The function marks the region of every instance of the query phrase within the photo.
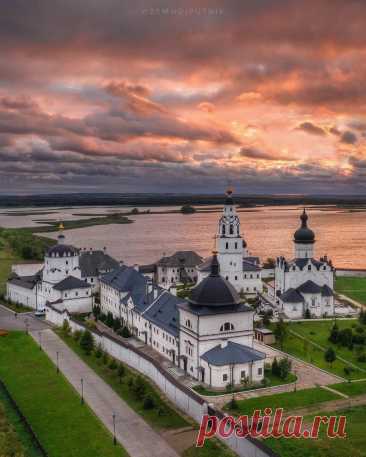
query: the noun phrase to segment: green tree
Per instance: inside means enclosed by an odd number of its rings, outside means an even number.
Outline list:
[[[282,317],[276,324],[274,331],[274,334],[277,341],[280,345],[282,351],[283,350],[283,346],[286,339],[288,335],[288,331],[287,326],[283,320]]]
[[[94,338],[90,331],[89,330],[85,330],[82,335],[81,339],[80,340],[80,345],[81,347],[88,356],[93,350],[94,348]]]
[[[279,377],[284,380],[287,379],[291,369],[291,362],[288,358],[284,358],[280,360],[278,364],[279,370]]]
[[[122,379],[125,374],[125,368],[123,364],[121,362],[118,366],[117,370],[117,374],[119,378],[119,382],[122,383]]]
[[[107,317],[105,323],[105,324],[111,328],[113,327],[114,321],[113,314],[110,312],[108,312]]]
[[[275,357],[272,363],[271,367],[271,371],[274,376],[279,376],[279,365],[276,357]]]
[[[335,322],[331,329],[330,334],[328,340],[334,344],[337,344],[339,340],[339,329],[337,323]]]
[[[325,361],[330,364],[331,367],[332,365],[332,364],[336,359],[336,354],[333,348],[331,347],[325,351],[324,356]]]
[[[143,409],[148,410],[150,410],[154,408],[155,406],[155,402],[152,396],[150,395],[146,395],[144,399],[143,405]]]

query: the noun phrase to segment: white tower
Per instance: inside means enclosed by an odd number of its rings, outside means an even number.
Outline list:
[[[218,259],[220,266],[220,272],[221,276],[230,281],[236,288],[240,288],[240,284],[242,284],[243,266],[243,256],[247,256],[246,244],[240,234],[240,220],[236,213],[236,211],[232,196],[232,191],[230,188],[226,194],[227,196],[224,204],[223,213],[219,221],[217,240]]]
[[[305,208],[300,217],[301,223],[301,227],[296,231],[294,235],[295,251],[295,258],[313,258],[314,254],[314,250],[315,236],[314,232],[307,226],[308,216],[306,213]]]

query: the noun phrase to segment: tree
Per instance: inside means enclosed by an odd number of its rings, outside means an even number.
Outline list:
[[[95,319],[97,322],[100,317],[101,311],[101,309],[99,305],[95,305],[93,308],[93,314],[95,318]]]
[[[134,379],[132,387],[132,392],[135,394],[136,398],[142,400],[144,397],[147,389],[147,385],[144,379],[139,375]]]
[[[118,366],[117,370],[117,374],[119,378],[119,382],[122,383],[122,379],[125,374],[125,368],[121,362]]]
[[[131,335],[129,330],[125,325],[120,333],[120,335],[124,338],[129,338]]]
[[[64,319],[62,327],[62,331],[65,336],[68,336],[70,334],[71,330],[69,323],[70,322],[66,319]]]
[[[143,408],[143,409],[148,410],[153,409],[155,406],[155,402],[152,396],[150,395],[146,395],[144,399]]]
[[[339,331],[339,341],[341,345],[345,347],[349,347],[352,346],[352,341],[353,337],[352,330],[351,328],[346,328]]]
[[[276,339],[280,345],[282,351],[283,348],[284,342],[286,340],[288,333],[287,326],[284,322],[282,318],[276,323],[276,325],[274,330],[274,334]]]
[[[332,364],[336,359],[336,354],[333,348],[331,347],[329,348],[328,348],[324,354],[324,358],[326,362],[330,364],[331,367],[332,365]]]
[[[335,322],[332,328],[328,339],[331,343],[336,344],[338,343],[339,339],[339,330],[336,322]]]
[[[291,361],[287,358],[282,358],[278,364],[279,372],[279,377],[284,380],[287,379],[291,369]]]
[[[80,342],[80,345],[81,347],[88,356],[93,350],[94,346],[94,338],[90,331],[89,330],[85,330],[82,335]]]
[[[115,359],[113,358],[112,358],[109,364],[109,368],[112,370],[115,370],[117,367],[118,366]]]
[[[271,371],[274,376],[279,376],[279,365],[276,357],[275,357],[272,363],[271,367]]]
[[[186,204],[182,206],[180,210],[182,214],[192,214],[196,212],[196,209],[190,205],[188,204]]]
[[[95,357],[99,359],[100,358],[102,357],[103,353],[103,351],[101,343],[99,343],[95,351]]]
[[[114,321],[113,314],[110,312],[108,312],[107,317],[105,323],[108,326],[112,328],[114,323]]]

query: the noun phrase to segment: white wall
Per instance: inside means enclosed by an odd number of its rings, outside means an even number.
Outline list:
[[[43,268],[43,263],[38,263],[28,262],[30,263],[26,263],[14,264],[12,266],[12,272],[16,273],[19,276],[30,276],[34,275]]]
[[[8,281],[7,286],[6,298],[10,301],[14,303],[20,304],[31,308],[36,309],[37,305],[36,292],[36,288],[30,289],[24,288],[9,282]]]

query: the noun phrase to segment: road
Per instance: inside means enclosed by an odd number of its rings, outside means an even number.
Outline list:
[[[42,320],[35,317],[33,313],[18,313],[16,318],[16,313],[15,313],[4,306],[0,304],[0,329],[9,330],[20,330],[25,331],[27,327],[29,331],[39,331],[49,327],[49,325]]]

